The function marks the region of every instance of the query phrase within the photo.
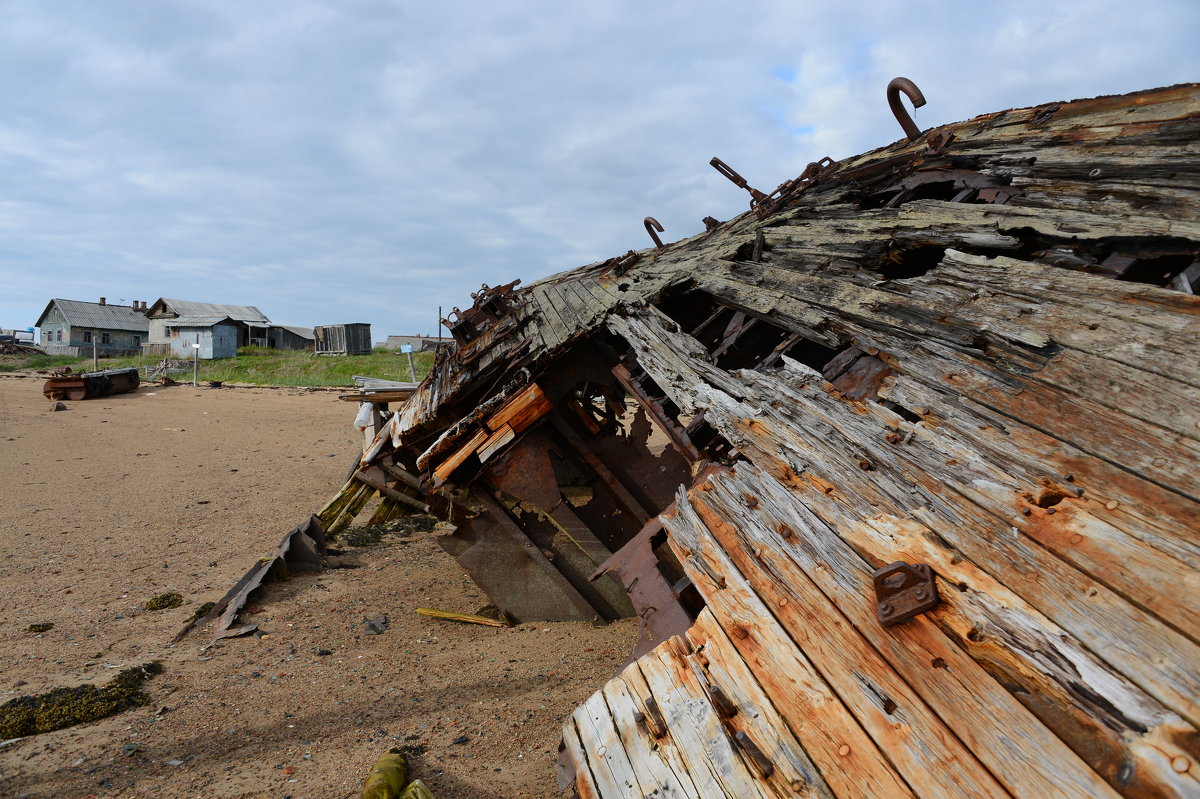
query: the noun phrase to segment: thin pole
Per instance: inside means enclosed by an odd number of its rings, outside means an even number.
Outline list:
[[[97,339],[98,331],[93,330],[92,333],[93,355],[93,372],[98,371]]]
[[[436,329],[438,333],[438,342],[440,346],[442,338],[442,306],[438,306],[438,316],[436,325]]]
[[[411,382],[416,382],[415,375],[415,369],[412,352],[411,351],[411,344],[410,349],[407,353],[406,352],[410,369],[410,376]]]
[[[196,335],[196,341],[194,347],[194,367],[193,388],[198,386],[199,336],[199,332]]]

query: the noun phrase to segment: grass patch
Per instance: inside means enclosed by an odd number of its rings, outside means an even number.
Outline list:
[[[353,375],[364,375],[387,380],[411,381],[407,356],[393,350],[378,348],[369,355],[339,356],[318,356],[302,351],[278,350],[259,347],[239,348],[237,357],[199,362],[199,381],[299,387],[354,387]],[[64,365],[71,366],[74,371],[91,371],[91,358],[36,355],[23,360],[9,357],[0,363],[0,371],[44,369]],[[163,360],[162,356],[139,356],[99,359],[98,366],[101,370],[135,367],[152,370]],[[412,353],[418,382],[432,369],[433,352]],[[192,374],[190,360],[186,370],[172,375],[179,382],[190,382]]]
[[[74,366],[82,360],[73,356],[57,355],[48,355],[39,353],[27,357],[15,356],[7,356],[0,364],[0,371],[5,372],[48,369],[66,365]]]
[[[27,631],[29,633],[40,634],[49,631],[54,627],[54,623],[36,623],[28,626]]]
[[[133,707],[149,704],[150,699],[140,687],[145,680],[164,671],[161,662],[154,661],[143,666],[125,669],[101,689],[88,684],[70,688],[59,688],[37,696],[22,696],[0,705],[0,739],[9,739],[57,730],[107,717]]]

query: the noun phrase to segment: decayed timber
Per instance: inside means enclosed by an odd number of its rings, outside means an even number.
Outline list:
[[[319,516],[330,530],[348,523],[376,489],[389,500],[379,514],[420,503],[458,528],[439,540],[513,618],[608,619],[635,611],[641,627],[638,656],[576,710],[564,725],[566,772],[581,797],[1200,796],[1200,376],[1200,86],[1188,86],[998,112],[806,172],[749,212],[691,238],[552,276],[526,288],[485,286],[448,324],[458,345],[369,440],[355,477]],[[903,624],[880,624],[872,572],[895,561],[929,566],[942,601]]]

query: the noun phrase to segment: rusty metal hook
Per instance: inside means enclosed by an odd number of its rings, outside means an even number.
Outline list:
[[[655,231],[664,232],[664,228],[655,218],[647,216],[644,221],[644,225],[648,233],[654,242],[657,249],[664,249],[665,247],[660,238]]]
[[[910,142],[915,141],[921,137],[922,133],[903,104],[899,94],[903,92],[912,101],[914,109],[924,106],[926,102],[922,92],[909,78],[897,77],[890,81],[887,87],[887,98],[889,106],[896,119],[903,129]]]

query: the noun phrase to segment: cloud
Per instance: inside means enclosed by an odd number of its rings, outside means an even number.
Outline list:
[[[153,298],[167,296],[258,306],[274,319],[299,325],[367,320],[378,340],[390,332],[432,331],[437,306],[465,306],[480,284],[539,277],[650,244],[640,221],[650,214],[664,224],[668,241],[698,233],[705,215],[726,219],[746,209],[747,197],[706,165],[715,154],[767,191],[824,154],[839,158],[889,143],[901,135],[884,102],[884,85],[897,74],[916,79],[930,102],[915,115],[925,128],[1002,108],[1177,83],[1200,74],[1192,39],[1200,26],[1200,8],[1186,2],[1119,3],[760,3],[584,4],[273,0],[258,3],[10,0],[0,7],[0,259],[4,272],[0,326],[30,325],[51,296]]]

